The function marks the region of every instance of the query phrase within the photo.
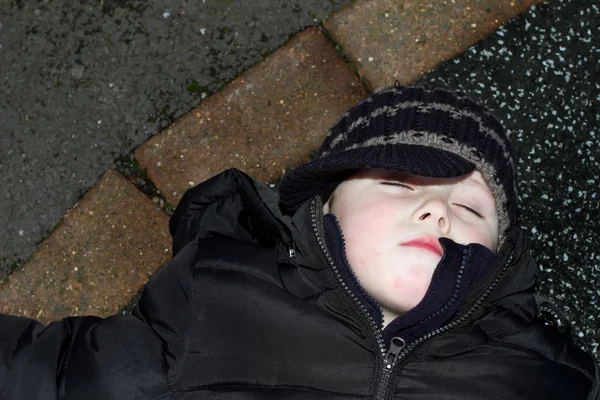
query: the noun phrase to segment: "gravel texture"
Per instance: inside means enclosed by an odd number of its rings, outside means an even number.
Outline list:
[[[600,359],[600,288],[600,237],[598,233],[600,166],[599,130],[600,70],[598,59],[600,48],[600,4],[595,0],[550,0],[530,9],[527,13],[512,21],[456,59],[447,62],[423,79],[420,83],[435,84],[461,90],[487,104],[501,120],[509,132],[519,157],[520,221],[532,240],[532,252],[539,265],[539,292],[553,299],[571,321],[576,342]]]

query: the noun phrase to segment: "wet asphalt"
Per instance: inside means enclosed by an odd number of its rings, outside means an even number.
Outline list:
[[[297,0],[293,1],[255,0],[251,2],[226,0],[156,2],[100,0],[83,5],[63,0],[0,3],[0,184],[4,189],[0,197],[0,278],[21,261],[25,261],[66,212],[108,168],[129,159],[132,150],[235,77],[285,43],[294,34],[317,22],[350,1]],[[533,253],[539,265],[539,292],[552,298],[571,321],[576,342],[599,358],[600,324],[600,253],[598,184],[600,177],[599,123],[600,77],[599,57],[600,39],[600,6],[597,0],[549,0],[517,18],[455,59],[445,63],[420,82],[459,89],[489,106],[507,127],[520,159],[520,223],[531,236]]]

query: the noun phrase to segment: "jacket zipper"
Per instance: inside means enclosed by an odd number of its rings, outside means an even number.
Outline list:
[[[360,300],[354,295],[343,280],[339,271],[333,259],[325,245],[324,240],[318,227],[317,220],[316,201],[314,198],[311,203],[311,222],[316,239],[322,251],[338,282],[342,287],[344,291],[353,301],[357,306],[361,314],[368,321],[369,326],[375,337],[381,354],[385,357],[386,353],[386,348],[381,331],[381,327],[377,324]]]
[[[394,337],[391,341],[389,349],[384,357],[383,362],[382,378],[377,392],[376,399],[386,399],[392,375],[392,372],[399,358],[399,355],[406,345],[405,341],[399,337]]]
[[[324,240],[319,230],[317,222],[316,200],[314,198],[311,203],[311,222],[316,239],[322,251],[338,282],[342,287],[344,291],[353,301],[357,306],[360,312],[367,320],[370,328],[376,339],[380,351],[383,357],[383,363],[382,376],[377,391],[376,400],[385,400],[387,396],[390,382],[394,368],[400,360],[404,358],[420,345],[424,342],[437,335],[453,328],[461,324],[469,318],[473,313],[485,300],[497,285],[499,281],[512,261],[514,253],[512,251],[508,260],[504,265],[500,273],[492,283],[469,310],[458,319],[419,338],[407,346],[402,338],[398,337],[394,337],[391,342],[389,349],[386,349],[381,330],[365,307],[346,285],[341,276],[336,265],[324,244]]]
[[[396,337],[393,338],[389,349],[386,349],[382,334],[382,327],[378,325],[359,299],[351,291],[343,280],[337,267],[324,242],[324,239],[319,230],[317,221],[316,200],[313,199],[311,203],[311,222],[316,239],[327,261],[343,291],[351,298],[364,318],[368,321],[369,327],[376,339],[381,354],[383,358],[383,367],[381,379],[377,391],[376,400],[383,400],[386,398],[393,368],[396,364],[399,354],[406,344],[403,339]]]

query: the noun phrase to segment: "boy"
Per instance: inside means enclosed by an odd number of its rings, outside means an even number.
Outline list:
[[[130,316],[68,318],[45,327],[24,318],[0,316],[0,399],[282,399],[599,399],[598,373],[591,357],[570,343],[565,323],[553,306],[533,293],[535,265],[528,252],[525,236],[516,226],[516,164],[512,148],[499,123],[480,106],[459,95],[442,90],[392,88],[373,95],[350,110],[332,128],[315,158],[284,176],[278,196],[237,170],[227,171],[187,191],[169,223],[174,242],[174,259],[149,281],[138,306]]]

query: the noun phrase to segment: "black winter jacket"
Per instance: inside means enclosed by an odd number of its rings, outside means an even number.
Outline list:
[[[523,234],[516,229],[508,236],[508,249],[500,261],[478,284],[470,288],[457,313],[446,325],[420,337],[404,348],[383,341],[380,330],[348,290],[324,243],[320,199],[309,200],[292,218],[279,215],[276,195],[237,170],[229,170],[187,192],[169,223],[174,242],[174,258],[151,278],[133,315],[117,315],[103,319],[95,317],[72,317],[44,326],[34,321],[12,316],[0,315],[0,400],[70,399],[326,399],[544,399],[599,399],[598,375],[592,358],[572,344],[567,336],[554,326],[560,317],[549,303],[542,304],[533,292],[535,268]]]

